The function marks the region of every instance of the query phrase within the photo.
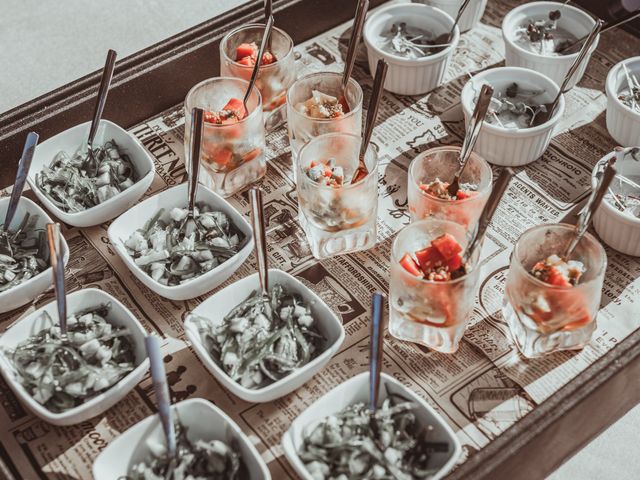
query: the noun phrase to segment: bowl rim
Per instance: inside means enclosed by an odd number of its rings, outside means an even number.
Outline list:
[[[109,226],[107,230],[107,235],[113,247],[131,272],[148,279],[153,288],[147,285],[152,291],[161,295],[168,292],[173,293],[187,290],[197,282],[201,283],[215,277],[224,268],[228,268],[227,263],[239,255],[248,255],[253,247],[254,239],[251,227],[243,215],[239,212],[224,198],[199,182],[195,197],[202,188],[206,195],[212,195],[213,199],[227,207],[237,218],[232,218],[235,224],[241,223],[250,234],[247,238],[245,245],[226,261],[185,283],[176,285],[164,285],[155,280],[135,263],[132,256],[127,252],[122,239],[115,237],[115,227],[124,222],[124,214],[117,217]],[[150,196],[132,207],[129,212],[141,210],[145,204],[158,196],[171,197],[170,192],[179,188],[183,189],[187,186],[186,182],[165,189]]]
[[[614,91],[616,77],[623,64],[629,68],[629,64],[633,64],[637,63],[640,72],[640,56],[635,56],[624,59],[614,65],[608,72],[605,82],[605,89],[607,97],[609,101],[613,100],[614,104],[621,108],[630,115],[637,117],[640,121],[640,112],[634,110],[623,103],[618,97],[618,92]]]
[[[109,388],[82,404],[60,413],[52,412],[34,399],[17,380],[13,372],[0,369],[3,376],[20,401],[27,404],[30,410],[37,416],[58,425],[68,425],[76,423],[60,423],[67,421],[73,421],[73,417],[84,414],[85,412],[97,407],[107,399],[118,393],[114,389],[122,388],[121,385],[149,368],[149,358],[143,358],[141,362],[130,372]],[[147,332],[139,321],[127,307],[115,297],[103,290],[95,288],[83,288],[67,294],[67,299],[73,296],[82,296],[94,292],[106,300],[119,306],[127,315],[122,316],[130,328],[136,329],[141,335],[146,336]],[[0,347],[3,347],[2,338],[12,329],[22,322],[34,319],[39,316],[45,307],[56,302],[52,300],[10,326],[0,337]],[[10,364],[8,359],[0,348],[0,363],[5,362]],[[125,391],[125,395],[136,386],[134,385]],[[89,418],[93,418],[105,412],[99,412]]]
[[[264,23],[253,22],[253,23],[244,24],[233,29],[226,34],[220,42],[220,50],[222,59],[234,65],[235,67],[244,69],[251,72],[254,68],[242,64],[228,55],[225,48],[226,44],[230,41],[233,36],[245,30],[252,28],[259,28],[264,29],[265,25]],[[260,70],[269,71],[281,66],[283,62],[291,57],[294,53],[294,43],[290,36],[283,30],[273,25],[272,32],[276,32],[286,39],[289,45],[286,55],[280,58],[276,58],[276,61],[270,64],[260,66]]]
[[[208,352],[201,341],[199,335],[195,335],[190,317],[192,313],[201,308],[205,308],[206,302],[212,302],[215,297],[224,293],[224,291],[232,288],[241,282],[247,285],[254,284],[259,287],[259,277],[257,272],[241,279],[221,289],[201,303],[184,318],[184,329],[198,357],[205,365],[210,373],[219,380],[233,393],[241,398],[257,398],[274,394],[279,388],[285,388],[304,373],[318,369],[323,362],[331,358],[344,341],[345,335],[344,326],[335,313],[319,296],[294,276],[284,270],[269,268],[269,274],[281,275],[289,281],[305,290],[316,304],[324,306],[330,315],[322,316],[320,322],[325,323],[333,322],[339,328],[339,334],[335,341],[330,344],[316,357],[303,366],[293,371],[284,377],[259,389],[251,389],[243,386],[232,378],[222,369]],[[202,358],[200,350],[207,352],[206,358]],[[279,398],[293,391],[289,390],[275,398]],[[213,373],[208,367],[213,367]]]
[[[383,14],[393,10],[415,10],[416,15],[423,17],[430,17],[434,14],[442,16],[441,20],[450,20],[452,26],[455,21],[448,13],[441,9],[433,6],[420,3],[393,3],[377,10],[367,19],[363,29],[363,38],[366,46],[374,51],[377,55],[381,56],[390,63],[398,65],[409,66],[426,66],[443,61],[448,57],[452,55],[457,47],[460,37],[460,29],[458,25],[455,26],[453,38],[447,47],[435,54],[415,59],[410,59],[391,54],[381,49],[372,39],[373,32],[372,32],[374,20]]]
[[[31,169],[27,176],[27,181],[31,189],[38,198],[54,215],[67,223],[72,224],[73,220],[85,217],[89,214],[94,214],[122,200],[126,194],[130,196],[135,186],[147,181],[151,182],[155,173],[155,165],[151,156],[135,135],[134,135],[110,120],[102,119],[99,124],[104,124],[130,137],[139,148],[141,154],[139,156],[141,162],[146,164],[150,169],[128,188],[99,204],[79,212],[65,212],[58,207],[50,200],[44,194],[36,184],[35,176],[40,173],[39,171],[32,174]],[[90,125],[91,122],[84,122],[62,131],[41,143],[39,147],[54,139],[67,133],[73,130],[82,128],[86,125]]]

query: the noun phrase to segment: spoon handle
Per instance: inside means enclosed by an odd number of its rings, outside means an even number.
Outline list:
[[[375,126],[384,84],[388,68],[387,62],[383,59],[378,59],[373,86],[368,108],[362,141],[360,151],[360,158],[364,158],[367,149],[370,142],[373,130]]]
[[[49,249],[50,263],[52,269],[57,306],[59,326],[62,334],[66,336],[67,330],[67,310],[65,288],[65,277],[63,255],[61,245],[61,236],[59,223],[47,223],[47,236]]]
[[[110,49],[108,52],[103,70],[96,103],[94,110],[88,138],[88,144],[91,149],[102,116],[114,70],[117,54],[114,50]]]
[[[379,390],[384,344],[383,340],[384,322],[383,316],[384,302],[386,297],[383,293],[375,292],[372,298],[372,313],[370,337],[370,380],[369,384],[370,390],[370,403],[369,408],[371,412],[375,412],[378,405]]]
[[[620,26],[640,16],[640,8],[632,12],[628,13],[624,15],[618,19],[608,21],[604,23],[599,33],[604,33]],[[579,44],[587,39],[589,35],[587,35],[566,46],[557,51],[557,53],[561,53],[566,52],[572,49]]]
[[[199,176],[202,141],[203,125],[204,113],[203,109],[196,107],[191,112],[191,146],[189,162],[188,179],[188,205],[189,213],[192,214],[194,209]]]
[[[176,454],[176,444],[175,429],[172,417],[171,404],[165,369],[160,348],[160,341],[158,337],[154,335],[150,335],[145,338],[145,345],[150,364],[150,369],[160,417],[167,445],[168,454],[173,458]]]
[[[30,132],[27,137],[19,163],[15,182],[12,191],[4,222],[4,230],[8,231],[16,211],[22,192],[24,188],[32,160],[39,137],[37,133],[33,132]]]
[[[250,190],[251,218],[253,228],[255,245],[255,251],[257,262],[260,283],[263,295],[268,295],[268,265],[266,241],[263,201],[262,190],[258,187],[252,187]]]
[[[256,60],[248,86],[243,101],[244,106],[248,113],[247,103],[249,99],[257,78],[262,61],[262,58],[269,38],[270,38],[274,20],[272,14],[267,20],[264,31],[263,36],[259,49]]]
[[[362,32],[362,31],[369,5],[369,0],[359,0],[356,9],[352,30],[345,61],[345,67],[343,73],[341,88],[343,93],[345,92],[355,63],[355,56]]]
[[[453,25],[447,37],[447,42],[445,43],[450,43],[451,39],[454,34],[455,29],[459,22],[464,12],[469,4],[471,0],[464,0],[458,11]]]
[[[588,53],[591,46],[594,42],[601,30],[603,24],[602,20],[598,19],[595,24],[592,30],[587,37],[578,55],[566,75],[556,98],[554,101],[553,110],[555,110],[555,106],[559,100],[560,96],[568,91],[567,87],[573,76],[580,66],[583,60]]]

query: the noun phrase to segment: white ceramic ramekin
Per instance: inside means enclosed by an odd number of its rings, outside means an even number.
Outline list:
[[[525,165],[534,161],[542,155],[548,147],[551,140],[554,128],[561,118],[565,108],[564,96],[562,96],[552,118],[545,123],[541,125],[525,129],[509,129],[485,122],[480,131],[474,151],[490,163],[497,165],[515,167]],[[502,67],[484,71],[475,76],[467,82],[461,93],[461,102],[465,118],[465,123],[468,125],[473,112],[477,96],[483,84],[487,83],[494,88],[494,95],[500,92],[504,92],[508,86],[514,82],[524,89],[531,90],[545,90],[538,98],[541,103],[551,102],[559,90],[558,85],[545,75],[528,69],[513,67]]]
[[[608,245],[621,253],[633,256],[640,256],[640,219],[623,213],[605,199],[600,205],[594,214],[593,221],[595,229],[601,239]],[[623,161],[616,164],[617,173],[627,177],[634,176],[640,176],[640,163],[632,159],[627,155]],[[611,153],[604,156],[596,165],[592,174],[592,185],[594,189],[597,184],[596,174],[602,164],[610,159],[616,153]],[[615,177],[613,183],[618,182]]]
[[[542,1],[524,4],[510,11],[505,17],[502,24],[502,33],[505,44],[505,61],[506,66],[522,67],[534,70],[547,76],[560,85],[577,56],[578,52],[570,55],[546,56],[529,51],[514,43],[517,28],[523,26],[530,20],[547,19],[550,11],[561,10],[561,17],[558,21],[558,27],[566,30],[578,38],[586,36],[593,28],[595,24],[595,19],[583,10],[569,5],[563,5],[557,2]],[[599,40],[598,36],[568,86],[572,88],[578,83],[584,74],[592,54],[597,47]]]
[[[381,49],[379,45],[385,40],[380,36],[390,30],[393,23],[406,22],[408,26],[418,27],[433,32],[437,35],[449,32],[453,25],[454,21],[452,17],[440,9],[424,5],[411,3],[391,4],[375,12],[368,19],[364,27],[363,37],[367,47],[369,67],[372,77],[375,73],[377,61],[382,58],[386,60],[389,66],[384,88],[393,93],[404,95],[414,95],[423,94],[437,87],[441,84],[448,65],[460,38],[460,29],[456,27],[451,43],[447,48],[433,55],[417,59],[409,59],[393,55]]]
[[[624,70],[622,64],[626,66],[628,71],[640,80],[640,56],[636,56],[622,61],[617,64],[609,71],[605,85],[607,100],[606,123],[609,134],[622,146],[628,147],[633,146],[640,145],[640,113],[634,111],[629,107],[625,106],[618,98],[619,93],[628,86]]]
[[[471,0],[470,4],[467,7],[462,15],[458,25],[461,32],[465,32],[476,27],[484,13],[488,0]],[[455,19],[460,8],[464,0],[414,0],[414,3],[420,3],[438,8],[444,11]]]

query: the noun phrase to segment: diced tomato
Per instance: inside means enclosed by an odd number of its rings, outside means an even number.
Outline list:
[[[243,162],[248,162],[253,160],[259,156],[261,152],[261,148],[255,148],[243,156]]]
[[[419,267],[415,260],[411,257],[409,253],[405,253],[403,257],[402,257],[400,261],[400,265],[408,272],[413,275],[419,277],[423,276],[422,272]]]
[[[457,193],[456,197],[457,197],[458,200],[463,200],[474,196],[478,193],[477,192],[460,189]]]
[[[548,275],[546,283],[557,286],[566,287],[570,287],[571,285],[567,278],[555,267],[551,267],[548,271]]]
[[[446,233],[442,235],[431,241],[431,245],[437,249],[440,254],[444,259],[449,260],[457,256],[463,250],[456,240],[451,234]]]
[[[460,255],[455,255],[455,256],[447,260],[447,265],[449,272],[453,272],[459,269],[462,265],[462,259]]]
[[[231,98],[223,108],[223,110],[230,111],[234,112],[240,120],[245,118],[247,114],[242,100],[237,98]],[[235,123],[236,119],[232,122],[227,123]]]
[[[258,48],[255,43],[243,43],[238,46],[236,50],[236,61],[241,62],[247,58],[251,59],[251,57],[257,55]]]
[[[223,169],[229,166],[232,162],[233,153],[229,148],[223,145],[215,144],[205,144],[204,149],[204,155],[207,161],[212,164],[215,164],[215,168]]]
[[[309,168],[313,168],[318,165],[318,161],[314,160],[310,162]]]
[[[431,270],[443,266],[445,263],[445,259],[435,247],[430,246],[416,252],[415,251],[415,256],[423,272],[426,274]]]
[[[241,59],[237,60],[238,63],[244,66],[248,67],[252,67],[254,66],[254,62],[252,58],[248,56]]]

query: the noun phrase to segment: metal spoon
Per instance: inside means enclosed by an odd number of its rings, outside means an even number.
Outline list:
[[[258,272],[262,295],[268,298],[268,263],[266,243],[266,238],[262,190],[258,187],[252,187],[250,190],[251,218],[254,236],[255,246],[255,252],[257,260]]]
[[[7,245],[0,244],[0,253],[13,256],[9,235],[10,226],[18,206],[26,181],[36,146],[39,138],[38,134],[34,132],[30,132],[27,137],[19,163],[15,181],[7,209],[4,222],[0,232]]]
[[[165,480],[172,478],[176,463],[177,451],[175,428],[172,417],[171,404],[165,369],[160,348],[160,341],[158,337],[154,335],[150,335],[145,338],[145,345],[150,364],[150,368],[152,380],[158,406],[158,411],[162,425],[168,452],[170,459],[170,463],[164,476]]]
[[[458,11],[453,25],[450,31],[446,33],[440,35],[433,41],[437,44],[449,44],[454,34],[455,29],[458,24],[461,17],[471,0],[464,0]]]
[[[353,70],[357,48],[360,40],[365,19],[369,4],[369,0],[359,0],[357,5],[350,39],[347,52],[341,85],[341,93],[338,101],[342,107],[344,113],[348,113],[350,110],[349,104],[346,98],[346,92],[349,80]]]
[[[67,334],[67,310],[65,288],[65,277],[63,255],[61,247],[61,236],[59,223],[47,223],[47,234],[49,250],[50,262],[52,269],[57,306],[59,325],[63,339]]]
[[[593,189],[587,202],[580,214],[575,229],[575,235],[569,244],[563,256],[564,260],[568,260],[578,244],[586,232],[591,222],[594,213],[600,204],[611,183],[617,172],[614,165],[615,161],[615,156],[608,161],[603,173],[602,177],[596,187]]]
[[[560,88],[557,95],[552,102],[544,104],[545,109],[539,109],[530,123],[534,126],[542,125],[552,118],[558,103],[563,94],[569,90],[568,86],[573,76],[580,66],[583,60],[588,53],[591,46],[595,40],[601,29],[603,24],[602,20],[597,20],[592,31],[591,32],[584,43],[578,55],[568,71]]]
[[[388,65],[385,60],[379,59],[377,64],[376,71],[365,124],[364,131],[358,157],[358,166],[351,179],[351,184],[355,183],[365,178],[368,173],[368,169],[365,162],[366,152],[370,142],[373,129],[375,127],[380,101],[382,95],[384,83],[388,69]]]
[[[634,11],[627,14],[616,20],[611,20],[604,23],[599,33],[604,33],[615,28],[624,24],[640,16],[640,8]],[[556,53],[561,53],[567,55],[574,53],[577,51],[575,48],[589,37],[587,35],[557,50],[556,49]]]
[[[456,196],[460,187],[459,180],[468,162],[478,137],[486,115],[493,93],[493,88],[485,83],[482,87],[477,101],[460,151],[459,162],[459,167],[447,189],[448,193],[452,197]]]
[[[89,161],[87,165],[87,170],[91,169],[92,176],[97,168],[93,145],[94,140],[103,112],[105,106],[109,88],[112,78],[117,55],[116,51],[109,49],[103,70],[97,98],[95,105],[87,142]]]
[[[265,16],[265,23],[267,23],[269,19],[273,16],[273,9],[272,0],[265,0],[264,4]],[[272,48],[272,38],[270,34],[267,40],[267,51],[271,52]]]
[[[375,416],[378,406],[378,402],[384,345],[383,337],[384,327],[384,323],[383,313],[386,297],[383,293],[375,292],[372,298],[372,313],[370,335],[370,355],[369,360],[370,364],[369,387],[369,394],[370,427],[377,439],[379,434]]]
[[[251,93],[256,81],[262,61],[262,58],[269,38],[270,38],[274,20],[273,16],[271,14],[266,22],[265,28],[257,56],[256,62],[254,66],[247,90],[243,99],[243,104],[246,114],[249,112],[248,103]]]
[[[188,212],[187,221],[194,222],[194,215],[196,196],[198,185],[200,160],[201,154],[203,126],[204,124],[204,109],[196,107],[191,111],[191,130],[190,135],[191,139],[188,175]]]

